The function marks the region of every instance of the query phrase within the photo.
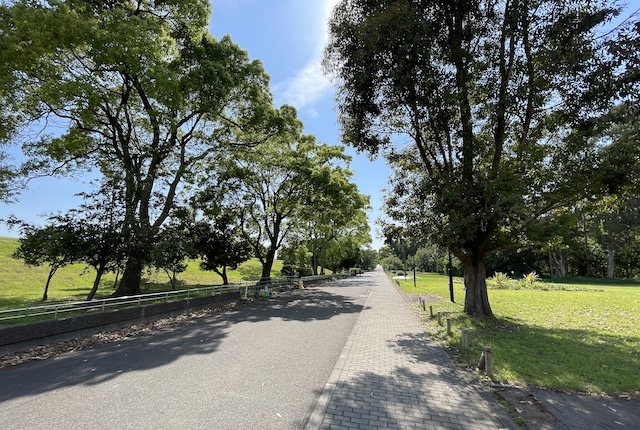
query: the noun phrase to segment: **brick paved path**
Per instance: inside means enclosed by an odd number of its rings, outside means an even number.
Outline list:
[[[361,280],[371,284],[370,294],[337,364],[307,425],[306,429],[374,429],[383,428],[406,429],[489,429],[517,428],[497,406],[493,399],[472,376],[455,365],[446,353],[425,332],[413,310],[382,271],[364,274]]]

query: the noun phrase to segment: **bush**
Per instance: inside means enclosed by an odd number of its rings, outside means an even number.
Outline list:
[[[508,288],[511,280],[509,276],[502,272],[496,272],[493,277],[487,279],[487,284],[492,287],[498,289],[504,289]]]
[[[523,278],[521,282],[523,287],[526,288],[534,288],[536,287],[535,283],[540,280],[540,278],[538,274],[534,271],[533,271],[528,274],[523,276]]]

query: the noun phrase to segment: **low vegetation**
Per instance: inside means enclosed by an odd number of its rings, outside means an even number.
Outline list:
[[[507,383],[594,393],[620,393],[637,394],[640,390],[640,281],[573,279],[560,282],[534,281],[536,288],[522,288],[524,281],[504,280],[506,286],[511,282],[516,288],[491,288],[489,292],[495,317],[483,319],[470,318],[463,313],[464,291],[461,279],[454,282],[455,304],[449,301],[448,277],[439,275],[418,275],[415,289],[412,278],[396,280],[405,293],[418,294],[424,298],[427,318],[431,306],[435,316],[438,312],[447,314],[441,327],[434,318],[428,327],[445,341],[471,368],[477,365],[484,345],[492,346],[494,358],[494,372],[496,380]],[[461,350],[461,328],[470,328],[469,349]],[[448,337],[445,322],[447,317],[452,319],[452,335]]]
[[[11,238],[0,238],[0,306],[0,310],[32,306],[42,304],[41,297],[48,273],[48,267],[29,267],[21,261],[10,256],[19,245],[19,240]],[[95,272],[83,264],[76,264],[60,268],[52,279],[49,294],[49,302],[68,300],[84,300],[91,289]],[[189,261],[185,272],[178,274],[178,288],[221,284],[221,277],[212,272],[199,270],[199,261]],[[262,267],[258,260],[252,259],[239,266],[236,270],[227,272],[231,283],[245,281],[256,280],[260,278]],[[171,289],[170,278],[164,271],[153,271],[144,273],[144,281],[149,283],[147,287],[149,291],[165,291]],[[106,297],[114,292],[115,274],[107,273],[102,280],[96,298]],[[282,261],[276,261],[272,271],[272,277],[279,277],[282,265]]]

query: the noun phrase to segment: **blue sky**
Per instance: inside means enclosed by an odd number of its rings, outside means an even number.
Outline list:
[[[334,98],[335,94],[334,87],[322,73],[320,61],[327,34],[326,23],[335,0],[214,0],[210,31],[217,38],[227,34],[254,59],[260,59],[271,78],[271,87],[276,106],[289,103],[298,109],[298,115],[305,125],[305,132],[314,135],[322,142],[330,144],[340,144]],[[64,211],[78,205],[81,200],[73,195],[86,188],[82,179],[64,179],[40,178],[30,181],[29,189],[20,195],[16,203],[0,207],[0,219],[12,213],[21,219],[40,224],[45,222],[41,215],[57,211]],[[381,188],[385,186],[390,171],[382,158],[372,162],[364,154],[357,154],[349,147],[346,152],[353,157],[351,167],[361,192],[370,196],[373,209],[369,214],[374,248],[379,248],[382,244],[381,239],[376,238],[375,218],[381,215]],[[8,231],[5,225],[0,225],[0,236],[18,236],[18,231]]]

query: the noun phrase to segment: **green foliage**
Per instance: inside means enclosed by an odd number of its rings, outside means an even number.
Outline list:
[[[228,157],[217,159],[207,171],[202,183],[204,188],[199,199],[205,210],[214,211],[226,208],[238,214],[242,237],[251,245],[253,254],[263,263],[264,277],[269,275],[274,257],[283,244],[302,244],[308,248],[314,258],[316,269],[322,254],[325,267],[328,255],[339,248],[335,244],[357,243],[356,254],[362,243],[370,242],[365,210],[368,205],[368,198],[359,193],[356,186],[350,182],[351,174],[347,167],[349,160],[343,147],[321,144],[313,136],[301,134],[302,128],[293,108],[285,106],[278,113],[288,125],[289,132],[279,134],[260,146],[260,150],[248,149],[237,150]],[[346,251],[344,247],[337,252]]]
[[[412,280],[398,281],[406,293],[426,295],[427,316],[430,305],[435,313],[444,311],[452,320],[453,337],[447,336],[445,327],[432,320],[427,328],[442,338],[468,366],[476,367],[483,345],[491,345],[494,355],[494,374],[500,382],[562,390],[598,393],[632,393],[640,390],[640,368],[636,351],[640,348],[640,282],[627,280],[575,279],[560,284],[541,282],[540,290],[492,290],[492,303],[496,317],[480,320],[464,316],[462,304],[449,302],[448,277],[435,275],[420,275],[415,290]],[[470,349],[460,350],[461,331],[462,327],[470,329]],[[463,295],[463,283],[457,279],[454,285],[456,298]]]
[[[10,110],[23,126],[30,126],[45,118],[57,119],[55,129],[45,129],[38,140],[21,140],[29,158],[25,168],[33,173],[64,173],[71,169],[97,165],[104,176],[120,181],[126,191],[119,208],[124,216],[123,232],[127,245],[126,265],[118,294],[137,293],[142,269],[150,259],[151,246],[174,205],[177,192],[204,163],[229,150],[232,145],[255,145],[279,133],[286,124],[274,112],[268,88],[268,78],[259,61],[252,61],[228,36],[216,41],[207,31],[211,5],[205,0],[186,0],[178,2],[113,2],[53,1],[37,2],[19,0],[0,7],[0,48],[2,59],[0,99],[9,103],[0,113],[2,120]]]
[[[307,249],[305,245],[301,245],[297,246],[288,246],[283,248],[280,254],[281,258],[283,261],[283,266],[281,272],[282,276],[294,276],[299,277],[313,275],[313,271],[309,261],[311,260],[312,254]]]
[[[371,249],[364,249],[361,253],[361,263],[360,267],[364,270],[373,270],[377,265],[379,261],[378,251]]]
[[[508,288],[509,284],[511,281],[510,277],[506,274],[501,272],[496,272],[491,278],[487,279],[487,283],[495,288],[502,289]]]
[[[524,276],[522,280],[522,283],[525,288],[534,288],[539,280],[540,280],[539,275],[535,272],[530,272],[530,273]]]
[[[528,229],[545,214],[563,204],[603,194],[599,170],[603,144],[595,139],[610,119],[605,115],[615,99],[630,87],[637,87],[637,72],[619,73],[627,67],[637,67],[637,56],[629,49],[622,55],[615,40],[622,35],[619,29],[603,36],[598,29],[619,12],[614,1],[579,3],[544,0],[532,3],[479,1],[441,2],[414,2],[387,0],[344,0],[338,3],[330,22],[330,39],[325,52],[324,66],[336,76],[339,87],[339,110],[343,141],[373,155],[385,154],[396,172],[386,196],[385,211],[392,220],[442,246],[452,249],[465,268],[467,287],[466,312],[477,316],[492,315],[485,292],[484,263],[490,252],[525,238]],[[633,32],[623,45],[631,48],[638,32]],[[554,10],[541,15],[540,10]]]
[[[385,257],[381,259],[379,263],[383,267],[385,271],[404,270],[404,266],[402,260],[397,257],[393,256],[388,256],[390,257]]]

